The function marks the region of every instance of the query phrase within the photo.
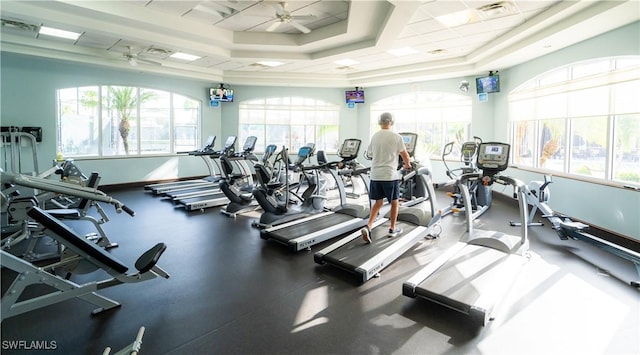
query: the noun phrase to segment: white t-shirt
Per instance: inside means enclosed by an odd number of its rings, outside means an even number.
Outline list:
[[[371,180],[384,181],[389,181],[401,179],[397,171],[400,158],[399,153],[406,149],[405,145],[401,136],[389,129],[381,129],[372,136],[367,150],[372,157],[372,161],[370,175]]]

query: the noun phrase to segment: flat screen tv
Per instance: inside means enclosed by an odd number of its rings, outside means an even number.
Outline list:
[[[485,93],[493,93],[500,92],[500,84],[499,75],[492,75],[481,77],[476,78],[476,88],[478,94]]]
[[[363,103],[365,102],[364,91],[362,90],[351,90],[345,92],[346,102],[347,103]]]
[[[209,91],[210,100],[212,101],[225,102],[233,102],[234,100],[234,93],[233,89],[218,87],[220,88],[210,88]]]

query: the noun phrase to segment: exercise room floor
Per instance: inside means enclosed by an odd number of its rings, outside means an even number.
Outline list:
[[[44,354],[100,354],[108,346],[117,351],[132,342],[141,326],[146,328],[140,354],[510,354],[640,354],[640,293],[625,282],[638,277],[633,265],[581,242],[559,240],[548,225],[530,228],[531,259],[497,310],[495,319],[482,329],[474,328],[464,315],[420,299],[412,299],[402,295],[401,284],[458,239],[464,229],[463,217],[450,215],[444,218],[442,236],[435,240],[424,240],[383,271],[380,276],[360,285],[344,271],[314,263],[313,253],[333,241],[314,246],[310,252],[292,253],[282,245],[260,239],[258,231],[250,226],[254,218],[243,216],[233,219],[220,214],[220,208],[189,212],[176,208],[169,202],[138,188],[109,194],[136,211],[136,217],[115,213],[110,206],[103,206],[111,218],[104,226],[110,239],[120,244],[110,252],[133,269],[136,258],[157,242],[166,242],[168,249],[157,264],[171,274],[171,278],[117,286],[98,292],[121,303],[122,307],[91,317],[92,305],[79,300],[71,300],[7,319],[1,323],[1,354],[30,354],[39,352],[9,349],[13,341],[55,343],[55,349],[39,351]],[[476,228],[518,233],[508,222],[517,218],[516,205],[505,198],[495,198],[492,208],[475,222]],[[73,279],[79,281],[107,276],[103,271]],[[88,222],[73,222],[72,227],[80,231],[88,226]],[[439,206],[445,206],[451,201],[439,192]],[[3,292],[11,281],[3,271]]]

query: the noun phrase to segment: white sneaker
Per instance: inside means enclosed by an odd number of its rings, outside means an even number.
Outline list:
[[[402,228],[398,227],[394,228],[396,229],[389,229],[388,234],[389,237],[395,237],[403,232]]]
[[[365,243],[369,244],[372,242],[370,234],[371,232],[368,226],[363,227],[361,230],[362,239],[366,242]]]

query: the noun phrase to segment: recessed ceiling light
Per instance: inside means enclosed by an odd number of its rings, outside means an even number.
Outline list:
[[[476,18],[475,11],[468,9],[466,10],[460,11],[440,16],[435,17],[436,20],[445,26],[450,28],[459,26],[470,23],[475,21],[474,16]]]
[[[68,31],[53,28],[44,26],[41,26],[39,31],[38,33],[42,35],[46,35],[51,36],[68,39],[75,40],[76,40],[80,37],[81,33],[79,33]]]
[[[179,52],[173,53],[175,54],[170,55],[170,58],[179,59],[188,61],[192,61],[202,58],[199,56],[193,55],[185,53]]]
[[[259,61],[258,64],[269,67],[276,67],[284,64],[284,63],[276,61]]]
[[[349,66],[361,63],[357,61],[352,59],[342,59],[344,60],[339,60],[332,62],[338,65],[345,66]]]
[[[408,55],[418,53],[418,51],[411,47],[401,47],[403,48],[398,48],[389,50],[387,51],[388,53],[399,57]]]

